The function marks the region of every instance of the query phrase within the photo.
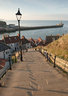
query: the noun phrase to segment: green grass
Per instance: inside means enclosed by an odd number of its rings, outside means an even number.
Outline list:
[[[67,34],[63,36],[59,39],[51,43],[45,47],[42,48],[49,51],[47,52],[49,52],[65,60],[68,60],[68,34]]]

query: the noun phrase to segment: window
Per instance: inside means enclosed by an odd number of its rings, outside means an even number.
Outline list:
[[[6,52],[6,54],[9,54],[9,52]]]

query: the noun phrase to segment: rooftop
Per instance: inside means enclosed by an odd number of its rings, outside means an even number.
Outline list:
[[[10,36],[12,37],[8,36],[10,37],[5,37],[4,40],[6,44],[14,43],[19,42],[19,37],[17,36]]]
[[[3,43],[0,43],[0,52],[3,51],[8,50],[6,49],[10,49],[10,47]]]
[[[28,41],[23,35],[22,37],[21,41],[22,39],[22,44],[24,44],[29,43],[29,39]]]

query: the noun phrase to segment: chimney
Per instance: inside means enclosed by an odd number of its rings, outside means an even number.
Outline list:
[[[4,34],[2,37],[2,40],[4,40],[5,36]]]
[[[42,41],[41,37],[39,37],[38,40],[40,43]]]
[[[26,37],[22,36],[22,40],[23,39]]]
[[[19,38],[19,33],[17,35]]]

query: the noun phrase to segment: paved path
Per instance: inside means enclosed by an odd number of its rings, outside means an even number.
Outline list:
[[[29,52],[25,53],[24,54],[24,62],[20,63],[22,62],[18,62],[18,63],[14,65],[13,70],[8,72],[4,78],[5,86],[1,88],[0,89],[0,96],[68,96],[68,81],[65,76],[64,78],[63,75],[59,74],[60,73],[56,71],[52,66],[47,63],[45,58],[38,52],[35,52],[30,50]]]

